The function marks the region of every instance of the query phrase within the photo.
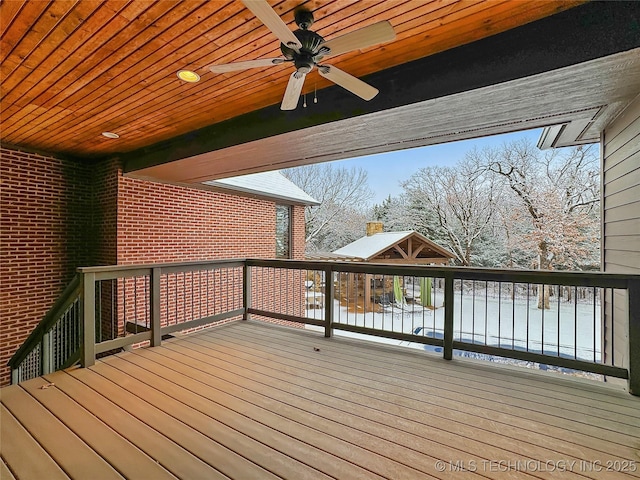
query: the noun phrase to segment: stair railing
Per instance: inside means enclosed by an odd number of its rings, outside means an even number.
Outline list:
[[[80,360],[81,344],[81,291],[82,287],[80,275],[76,274],[62,294],[25,341],[8,362],[11,372],[12,383],[16,384],[58,370],[70,367]]]

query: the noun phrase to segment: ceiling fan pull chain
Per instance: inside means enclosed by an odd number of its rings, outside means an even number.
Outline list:
[[[314,103],[318,104],[317,93],[317,83],[314,83]]]
[[[306,98],[306,94],[304,94],[303,97],[303,107],[305,108],[307,107]]]

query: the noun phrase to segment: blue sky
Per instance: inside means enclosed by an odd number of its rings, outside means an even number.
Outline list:
[[[372,155],[335,162],[336,166],[353,167],[361,167],[368,172],[369,185],[375,193],[372,204],[380,203],[389,195],[394,196],[402,192],[400,183],[408,178],[420,168],[436,165],[443,166],[453,165],[463,158],[466,153],[476,147],[480,149],[487,147],[499,146],[506,142],[527,138],[536,143],[543,129],[535,129],[526,131],[480,138],[425,147],[404,150],[382,154]]]

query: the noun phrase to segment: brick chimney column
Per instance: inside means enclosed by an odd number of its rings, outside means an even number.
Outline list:
[[[366,227],[366,234],[367,236],[371,236],[377,233],[383,233],[384,229],[383,224],[382,222],[367,222]]]

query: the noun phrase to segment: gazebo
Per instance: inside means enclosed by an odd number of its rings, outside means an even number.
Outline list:
[[[344,261],[354,261],[374,263],[385,263],[413,265],[420,264],[447,265],[455,255],[416,231],[385,232],[382,222],[368,222],[365,236],[331,253]],[[386,301],[389,293],[403,288],[403,279],[366,274],[342,273],[338,279],[340,296],[349,304],[362,302],[362,306],[365,311],[372,309],[376,303]]]

